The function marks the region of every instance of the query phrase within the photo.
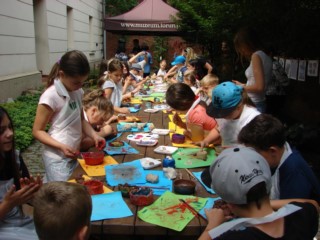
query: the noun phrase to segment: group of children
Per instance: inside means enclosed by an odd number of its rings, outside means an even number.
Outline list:
[[[247,239],[255,239],[255,236],[265,235],[271,238],[286,236],[286,229],[288,218],[297,219],[301,222],[309,220],[311,226],[307,234],[304,228],[299,234],[314,235],[315,218],[320,197],[320,186],[312,171],[299,153],[286,142],[283,125],[272,116],[260,113],[252,102],[243,86],[230,81],[219,83],[219,78],[208,70],[208,75],[196,70],[187,65],[181,82],[179,78],[179,70],[185,66],[186,57],[178,55],[172,64],[176,67],[176,77],[167,90],[165,99],[167,104],[176,112],[173,118],[174,123],[185,129],[185,135],[202,148],[212,144],[220,144],[225,149],[211,167],[209,173],[213,181],[208,184],[226,201],[236,216],[249,218],[264,217],[280,207],[286,206],[270,220],[242,222],[237,225],[217,230],[226,219],[219,210],[207,210],[208,225],[200,239],[232,239],[243,236]],[[105,137],[117,132],[108,124],[112,121],[114,112],[121,113],[129,113],[129,109],[121,105],[123,100],[132,96],[140,90],[146,80],[143,76],[141,65],[137,62],[124,62],[114,58],[102,63],[98,89],[92,90],[84,94],[82,85],[89,75],[89,64],[85,55],[79,51],[69,51],[54,66],[49,76],[47,88],[40,97],[33,128],[33,136],[44,144],[43,158],[46,174],[43,182],[49,182],[43,186],[39,176],[35,177],[30,176],[24,163],[14,146],[14,136],[12,122],[7,112],[0,107],[0,218],[4,223],[0,225],[0,234],[8,239],[19,239],[20,233],[24,234],[22,239],[35,239],[36,231],[40,239],[72,239],[67,233],[84,240],[88,236],[92,206],[90,197],[84,188],[67,182],[76,166],[80,149],[87,149],[93,146],[101,150],[105,144]],[[64,204],[76,201],[78,215],[72,221],[77,222],[71,232],[60,219],[68,219],[68,211],[75,211],[73,207]],[[31,218],[22,217],[21,205],[31,201],[35,208],[34,213],[35,229]],[[297,198],[296,202],[308,201],[300,199],[313,199],[312,205],[296,203],[286,207],[289,200],[282,202],[275,207],[270,205],[270,199],[286,199]],[[161,61],[159,70],[154,76],[162,76],[165,80],[171,73],[165,73],[166,61]],[[247,227],[248,231],[232,231],[238,227]],[[279,226],[276,232],[270,231],[276,222]],[[186,121],[183,121],[179,114],[186,114]],[[188,59],[188,64],[192,66],[192,59]],[[22,230],[11,231],[14,227]],[[59,213],[59,222],[55,217]],[[73,198],[74,194],[82,197]],[[246,145],[240,148],[238,144]]]

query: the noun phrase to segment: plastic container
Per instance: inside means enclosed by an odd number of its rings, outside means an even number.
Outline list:
[[[154,200],[153,197],[153,190],[150,188],[146,187],[142,187],[140,188],[131,190],[129,194],[130,198],[130,202],[135,205],[140,206],[146,206],[152,204]]]
[[[105,155],[103,151],[99,151],[101,152],[82,152],[81,155],[87,165],[98,165],[102,163]]]
[[[103,183],[101,181],[95,180],[87,180],[89,181],[84,181],[83,184],[87,188],[89,193],[90,193],[90,195],[102,194],[104,192],[103,189]]]
[[[185,141],[185,136],[181,134],[173,134],[172,137],[172,139],[171,139],[173,143],[179,144],[183,144]]]

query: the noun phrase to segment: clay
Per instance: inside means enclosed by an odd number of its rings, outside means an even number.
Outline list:
[[[206,160],[207,158],[208,153],[204,150],[200,151],[199,150],[196,154],[196,157],[199,159]]]
[[[122,114],[119,114],[118,116],[118,120],[126,120],[126,115]]]
[[[109,145],[109,146],[114,147],[120,147],[124,146],[124,143],[121,141],[112,141],[114,142],[110,142]]]
[[[147,174],[146,177],[146,181],[152,183],[158,183],[159,181],[159,176],[154,174]]]

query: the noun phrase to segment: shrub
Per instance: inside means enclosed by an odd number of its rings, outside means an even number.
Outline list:
[[[15,136],[16,148],[22,151],[28,147],[33,141],[32,130],[34,120],[37,106],[41,92],[38,93],[28,94],[19,97],[13,102],[1,104],[1,106],[7,110],[9,114],[12,119],[15,131]]]

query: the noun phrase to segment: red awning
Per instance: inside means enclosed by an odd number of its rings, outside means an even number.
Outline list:
[[[154,32],[177,32],[177,25],[173,22],[172,18],[175,17],[178,12],[179,11],[167,4],[161,0],[145,0],[130,11],[126,13],[113,17],[109,17],[105,19],[105,27],[106,31],[116,32],[119,31],[130,31],[137,32],[135,31]]]

